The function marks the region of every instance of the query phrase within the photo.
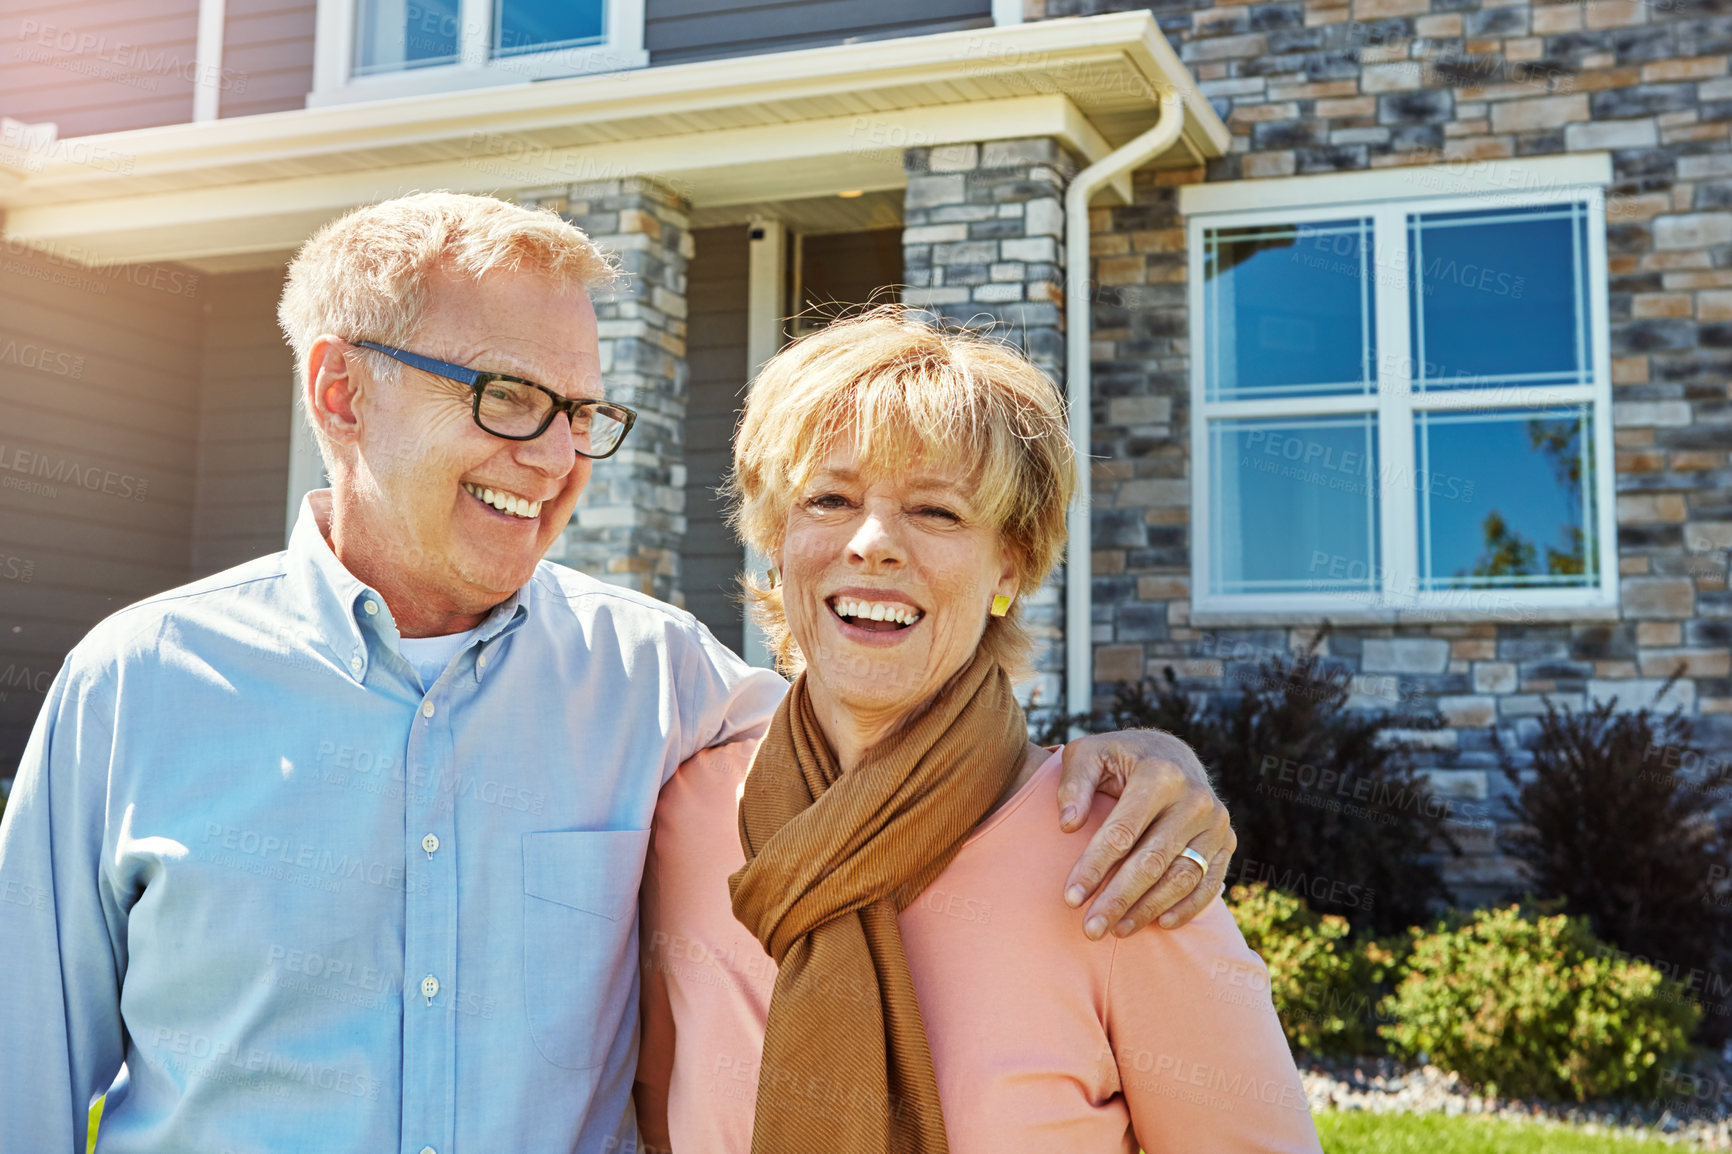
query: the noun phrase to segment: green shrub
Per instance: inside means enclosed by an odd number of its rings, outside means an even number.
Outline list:
[[[1453,927],[1441,924],[1429,934],[1416,928],[1402,979],[1382,1009],[1392,1022],[1379,1031],[1404,1056],[1425,1055],[1431,1062],[1503,1096],[1557,1099],[1653,1094],[1662,1068],[1685,1057],[1699,1013],[1681,987],[1652,967],[1608,955],[1581,919],[1560,915],[1529,918],[1516,905],[1472,914]]]
[[[1399,960],[1393,951],[1374,941],[1356,945],[1348,940],[1349,926],[1339,915],[1320,915],[1310,910],[1302,899],[1260,883],[1232,886],[1227,902],[1248,945],[1261,956],[1268,969],[1272,997],[1291,1047],[1316,1054],[1350,1057],[1366,1054],[1381,1047],[1373,1026],[1384,984]]]
[[[1650,708],[1619,712],[1612,700],[1584,710],[1557,709],[1548,701],[1529,769],[1523,767],[1516,752],[1500,744],[1505,774],[1518,791],[1509,807],[1520,825],[1504,834],[1505,849],[1524,864],[1534,893],[1562,898],[1564,913],[1587,918],[1591,931],[1625,951],[1652,960],[1669,973],[1711,972],[1725,966],[1732,950],[1732,815],[1719,807],[1732,791],[1732,760],[1712,756],[1695,741],[1693,724],[1679,713],[1661,714]],[[1704,1022],[1706,1036],[1718,1042],[1732,1030],[1732,1019],[1721,1012]]]

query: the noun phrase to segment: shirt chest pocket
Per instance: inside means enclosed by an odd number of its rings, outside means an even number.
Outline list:
[[[635,1024],[636,1006],[632,996],[636,974],[636,909],[649,830],[645,830],[536,832],[523,835],[524,982],[528,1028],[538,1051],[551,1063],[564,1069],[589,1069],[604,1064],[618,1041],[622,1058],[627,1053],[622,1040]]]

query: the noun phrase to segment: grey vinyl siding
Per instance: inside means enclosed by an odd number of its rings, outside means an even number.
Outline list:
[[[189,569],[197,577],[282,548],[294,387],[293,358],[275,322],[275,306],[282,287],[282,268],[208,277],[194,518]]]
[[[790,3],[767,3],[760,0],[645,0],[645,44],[652,66],[992,26],[990,0],[796,0]]]
[[[747,379],[747,300],[749,239],[744,225],[694,231],[695,254],[688,268],[688,398],[685,437],[687,531],[681,557],[684,604],[725,644],[738,653],[743,649],[742,611],[736,593],[744,553],[726,523],[717,490],[729,466],[735,414]]]
[[[0,11],[0,43],[6,44],[6,63],[0,69],[0,114],[28,122],[54,121],[60,139],[190,121],[195,70],[198,0],[42,0],[22,0]],[[98,164],[107,171],[124,171],[125,157],[103,157]]]
[[[83,270],[53,255],[16,243],[0,246],[0,495],[0,776],[10,776],[62,657],[97,621],[125,605],[187,580],[194,497],[203,287],[190,271],[170,265]]]
[[[218,112],[224,118],[303,108],[312,86],[316,0],[226,0],[223,54],[223,86]]]
[[[903,272],[902,229],[892,228],[845,233],[830,233],[802,237],[801,288],[797,327],[803,333],[837,318],[853,314],[869,304],[892,303],[898,299]]]

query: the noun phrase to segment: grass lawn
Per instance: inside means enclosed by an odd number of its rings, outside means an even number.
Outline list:
[[[1324,1111],[1314,1115],[1325,1154],[1677,1154],[1686,1147],[1657,1140],[1586,1134],[1560,1127],[1490,1118]],[[101,1099],[92,1107],[89,1150],[94,1150],[97,1125],[101,1116]]]
[[[1380,1114],[1332,1111],[1317,1112],[1315,1120],[1325,1154],[1680,1154],[1687,1146],[1654,1139],[1584,1133],[1563,1127],[1483,1117],[1450,1117],[1439,1114]]]

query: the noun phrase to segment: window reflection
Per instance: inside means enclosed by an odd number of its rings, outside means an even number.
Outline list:
[[[357,7],[355,75],[367,75],[457,62],[459,49],[459,0],[361,0]]]
[[[1213,505],[1211,539],[1213,592],[1226,593],[1373,591],[1381,583],[1377,543],[1379,471],[1376,449],[1376,417],[1370,413],[1336,417],[1284,419],[1217,420],[1210,423]]]
[[[1369,394],[1376,389],[1375,307],[1373,302],[1370,219],[1207,231],[1205,245],[1207,373],[1211,400],[1236,400],[1305,395]]]
[[[1587,205],[1575,203],[1483,211],[1415,214],[1409,218],[1409,297],[1413,386],[1419,391],[1515,384],[1531,386],[1584,384],[1591,380],[1587,279]]]
[[[604,34],[604,12],[601,0],[498,0],[493,54],[496,58],[599,42]]]
[[[1425,588],[1582,588],[1597,584],[1591,416],[1588,405],[1547,409],[1524,409],[1416,414],[1415,449],[1422,484],[1417,487],[1422,575]]]

